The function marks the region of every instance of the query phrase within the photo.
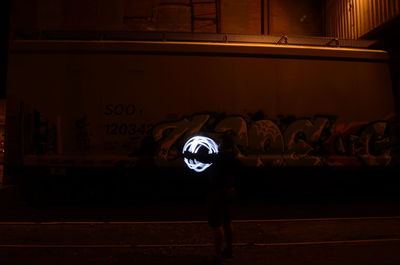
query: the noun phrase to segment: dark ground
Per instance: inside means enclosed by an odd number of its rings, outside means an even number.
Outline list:
[[[0,190],[0,264],[147,264],[201,264],[202,260],[212,254],[212,236],[205,222],[206,214],[202,179],[196,177],[188,181],[174,182],[172,176],[168,181],[149,178],[133,182],[123,176],[116,181],[89,175],[85,178],[70,175],[57,178],[50,176],[25,180],[14,186],[6,187]],[[238,196],[233,206],[235,257],[231,260],[226,260],[224,264],[372,264],[400,264],[400,204],[396,174],[371,171],[364,175],[347,173],[335,175],[331,172],[305,175],[283,174],[280,178],[248,177],[239,180]],[[197,189],[188,190],[189,186]]]

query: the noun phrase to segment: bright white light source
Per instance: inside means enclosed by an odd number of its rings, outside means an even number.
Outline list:
[[[185,144],[183,148],[182,153],[189,152],[195,154],[198,152],[201,147],[205,147],[208,151],[208,154],[214,154],[218,153],[218,145],[210,138],[202,136],[195,136],[191,138],[185,143]],[[189,168],[196,171],[197,172],[201,172],[205,170],[210,166],[213,164],[211,163],[203,163],[194,159],[190,159],[184,158],[185,163],[186,163]]]

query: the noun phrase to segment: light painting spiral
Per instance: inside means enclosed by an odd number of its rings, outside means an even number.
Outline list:
[[[183,148],[182,153],[189,152],[195,154],[198,152],[201,147],[205,147],[208,151],[208,154],[214,154],[218,153],[218,145],[210,138],[202,136],[195,136],[191,138],[185,143],[185,144]],[[203,163],[195,159],[190,159],[184,158],[184,160],[188,167],[193,170],[197,172],[202,172],[212,165],[212,163]]]

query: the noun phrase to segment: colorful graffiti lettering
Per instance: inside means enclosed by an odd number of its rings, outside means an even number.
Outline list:
[[[390,164],[392,157],[391,150],[397,140],[390,134],[388,128],[394,123],[389,120],[364,123],[336,124],[336,118],[332,117],[316,116],[312,118],[297,118],[275,120],[265,119],[247,121],[243,116],[230,116],[217,119],[222,115],[204,114],[197,114],[177,121],[161,123],[153,128],[152,136],[158,147],[155,155],[158,160],[171,160],[179,156],[179,149],[187,139],[197,134],[211,135],[218,141],[218,137],[224,133],[230,133],[241,152],[239,157],[244,165],[253,166],[357,166],[365,165],[372,166],[385,166]]]

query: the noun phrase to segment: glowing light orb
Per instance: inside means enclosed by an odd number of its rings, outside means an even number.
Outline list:
[[[208,150],[208,154],[214,154],[218,153],[218,145],[210,138],[202,136],[195,136],[191,138],[190,138],[185,144],[183,148],[182,153],[189,152],[195,154],[199,151],[202,146]],[[195,159],[192,159],[184,158],[184,160],[188,167],[193,170],[197,172],[202,172],[212,165],[212,163],[203,163]]]

